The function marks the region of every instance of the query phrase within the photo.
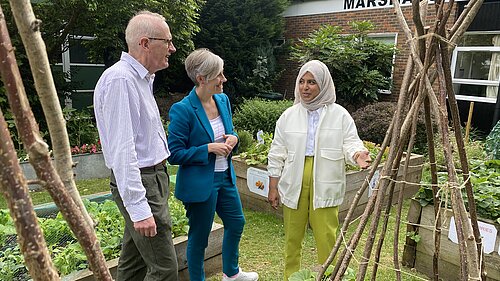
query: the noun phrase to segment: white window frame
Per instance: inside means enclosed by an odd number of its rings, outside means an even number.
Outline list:
[[[394,37],[394,41],[393,44],[396,49],[397,45],[398,33],[395,33],[391,32],[389,33],[370,33],[369,32],[368,37],[372,39]],[[396,52],[397,51],[393,52],[392,62],[391,75],[391,81],[394,81],[394,69],[396,57]],[[392,93],[392,84],[390,89],[379,89],[378,91],[380,94],[389,95]]]
[[[500,52],[500,46],[468,46],[459,46],[454,49],[452,56],[451,67],[451,72],[454,78],[456,68],[458,55],[459,52],[496,52]],[[495,86],[500,87],[500,81],[485,80],[473,79],[466,79],[452,78],[453,84],[463,84],[485,86]],[[472,101],[476,102],[491,103],[496,103],[497,98],[482,97],[463,95],[456,95],[457,100]],[[465,34],[500,34],[500,31],[489,31],[487,32],[468,32]]]
[[[62,56],[62,63],[57,63],[54,65],[62,66],[63,72],[67,73],[66,81],[69,82],[71,81],[71,67],[75,66],[84,67],[105,67],[105,64],[78,63],[71,63],[70,48],[69,39],[78,40],[94,40],[96,37],[92,36],[68,35],[65,41],[61,47],[63,51]],[[75,92],[80,93],[93,93],[94,89],[87,89],[83,90],[75,90]]]

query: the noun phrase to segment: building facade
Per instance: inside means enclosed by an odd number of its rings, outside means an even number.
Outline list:
[[[500,76],[500,0],[485,0],[480,11],[453,53],[451,70],[453,77],[453,82],[459,105],[462,121],[466,120],[470,103],[474,101],[474,106],[472,122],[473,126],[482,130],[488,132],[494,123],[496,110],[498,116],[498,96]],[[398,50],[394,58],[394,65],[392,77],[393,83],[391,90],[381,95],[381,100],[397,100],[407,59],[409,54],[408,40],[399,25],[393,6],[392,0],[322,0],[310,1],[294,1],[284,14],[286,25],[285,40],[290,41],[306,37],[313,31],[324,25],[335,25],[341,27],[347,35],[350,31],[349,22],[354,21],[369,20],[375,24],[375,29],[370,36],[378,40],[394,44]],[[275,87],[287,97],[293,97],[294,83],[299,68],[299,64],[282,57],[279,62],[284,69],[283,75]],[[455,3],[448,25],[451,27],[468,2],[462,1]],[[411,28],[413,23],[411,19],[411,0],[401,0],[401,4],[403,12]],[[431,25],[435,16],[433,4],[429,5],[426,25]]]

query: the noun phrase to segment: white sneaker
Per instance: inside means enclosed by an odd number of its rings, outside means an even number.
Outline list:
[[[239,272],[236,276],[232,277],[223,276],[222,281],[257,281],[259,276],[258,275],[256,272],[245,272],[241,270],[241,268],[240,267]]]

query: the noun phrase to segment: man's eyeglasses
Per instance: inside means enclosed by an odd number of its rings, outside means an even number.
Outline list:
[[[172,39],[157,38],[155,37],[148,37],[149,40],[154,40],[163,41],[164,44],[168,46],[170,46],[172,43],[173,42]]]

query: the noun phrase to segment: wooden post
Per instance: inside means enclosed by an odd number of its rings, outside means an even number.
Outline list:
[[[469,136],[471,124],[472,117],[474,105],[474,102],[472,101],[471,100],[469,110],[468,117],[466,125],[465,136],[465,143],[468,144],[469,142]]]

